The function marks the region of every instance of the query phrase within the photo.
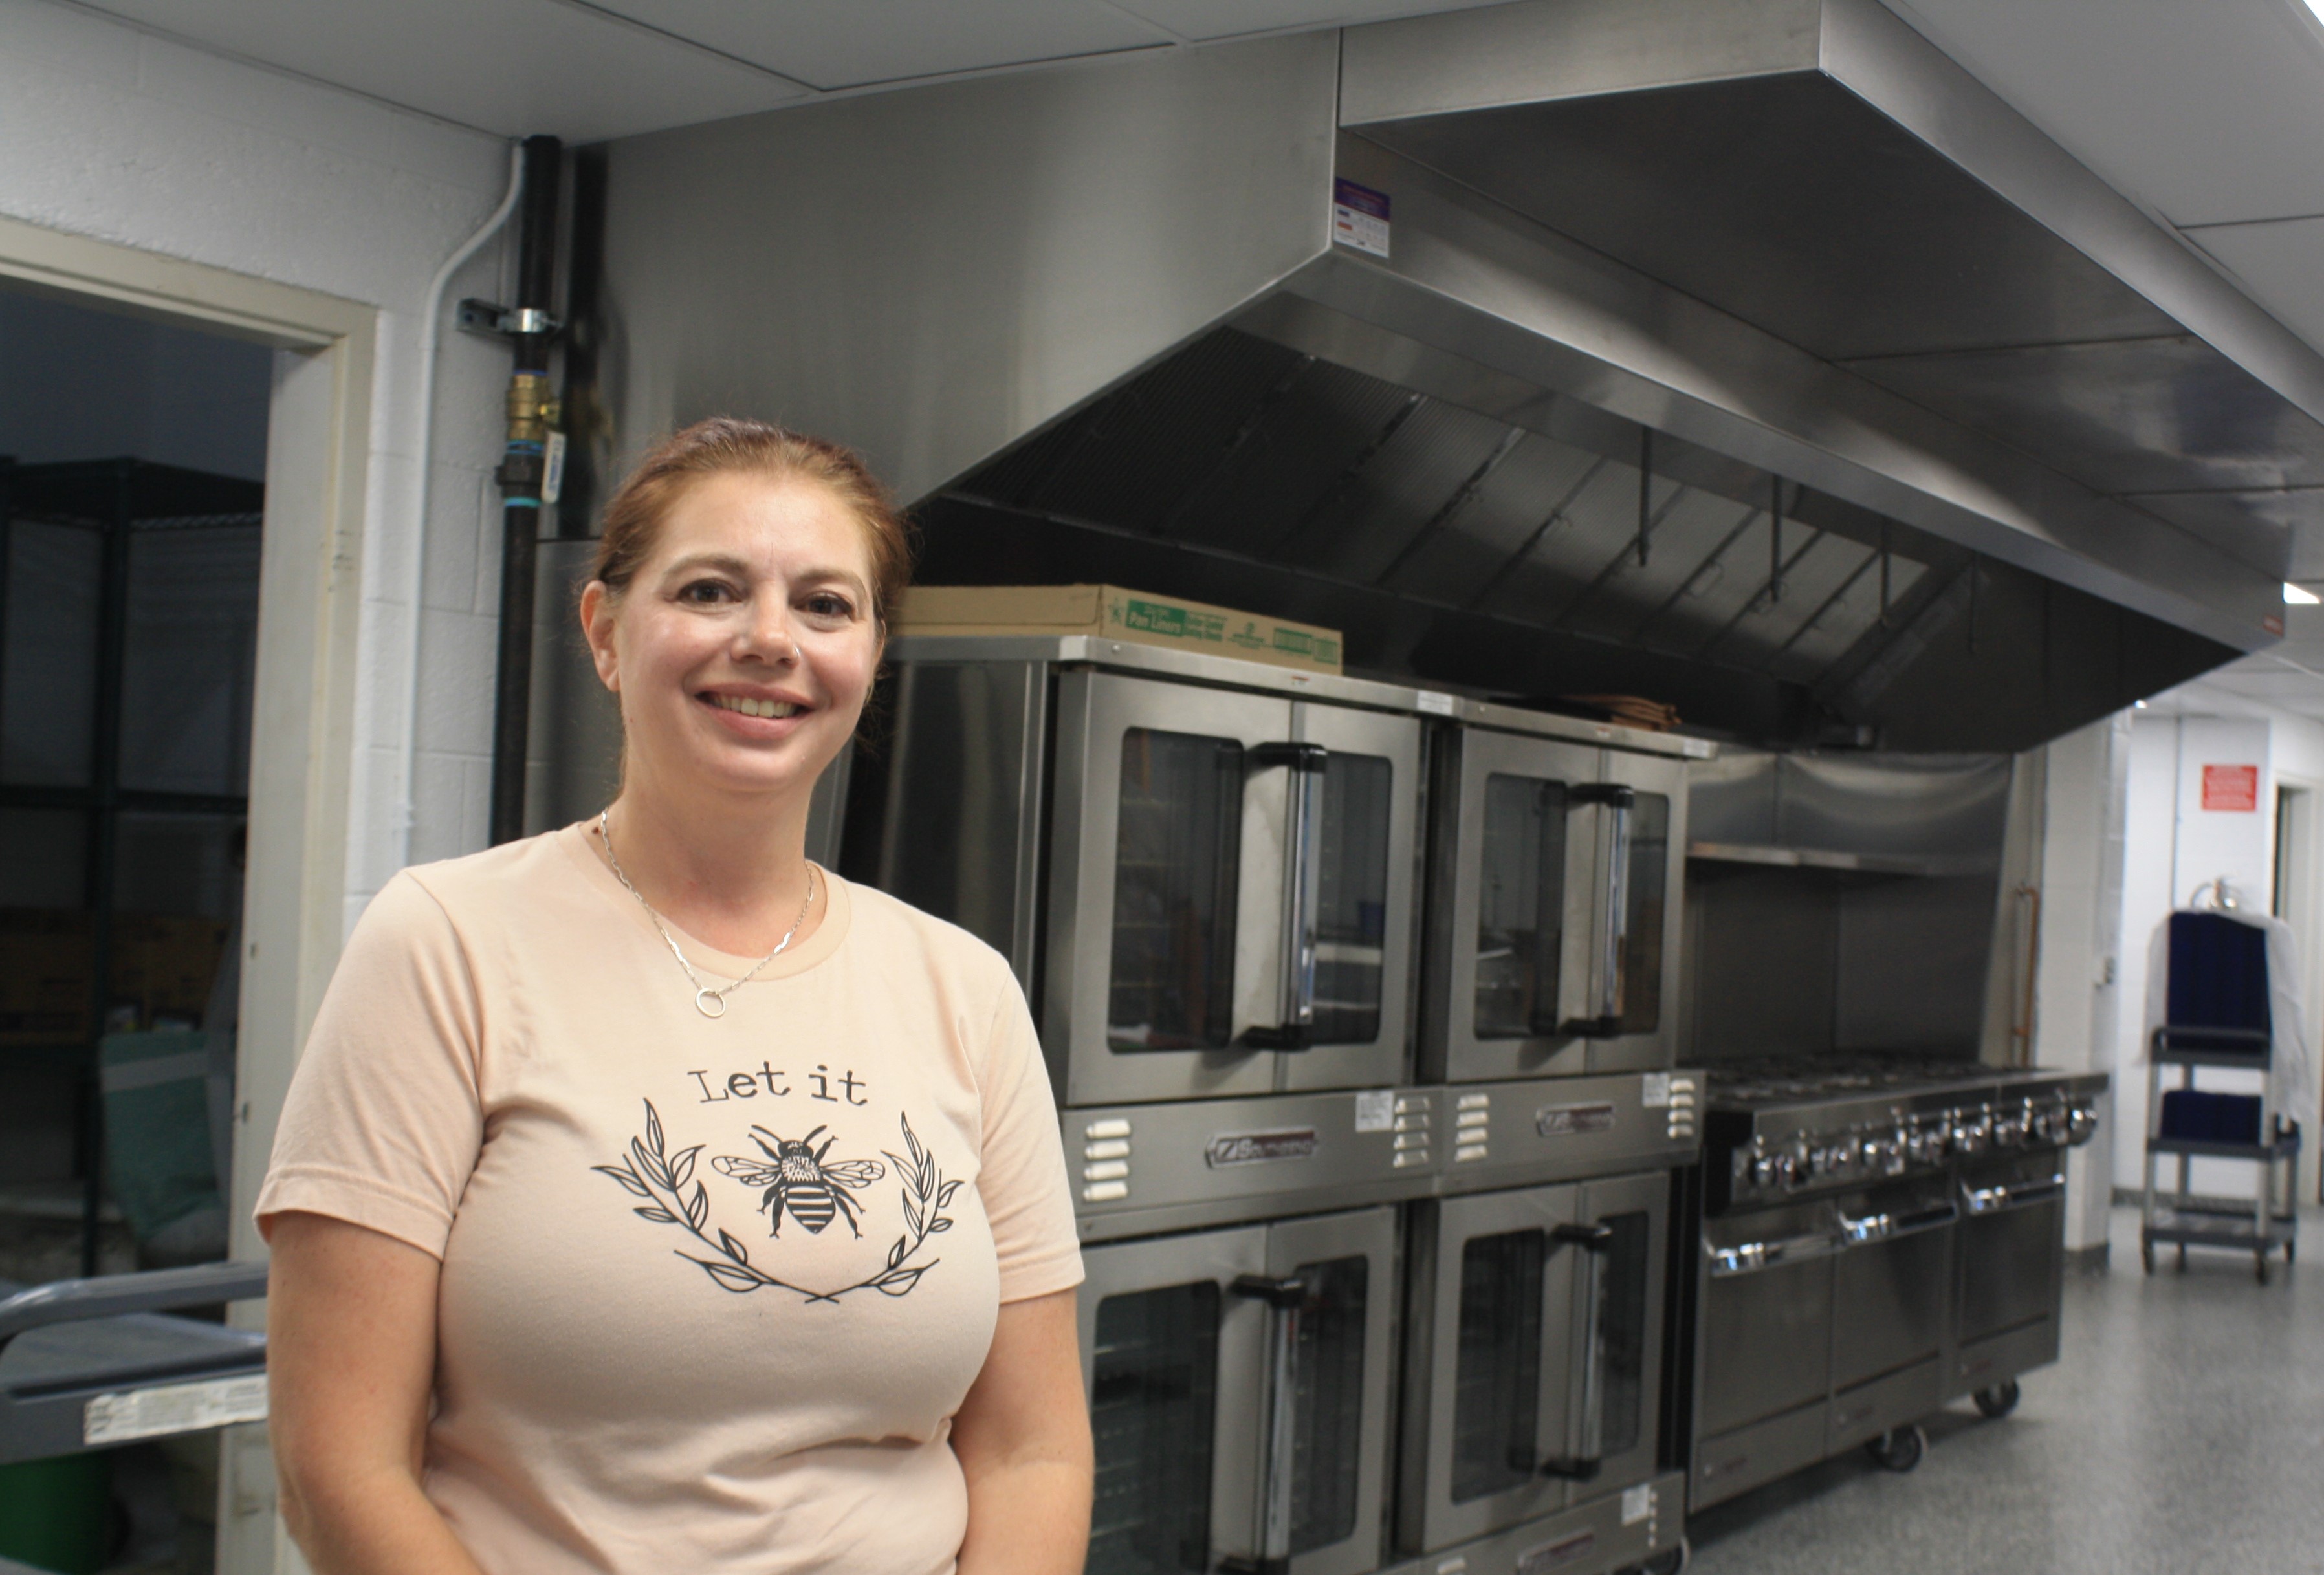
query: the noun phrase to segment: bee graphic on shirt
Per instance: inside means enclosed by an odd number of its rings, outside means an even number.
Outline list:
[[[773,1236],[778,1237],[785,1208],[811,1234],[820,1234],[837,1214],[844,1217],[853,1233],[860,1239],[855,1202],[848,1195],[853,1190],[881,1181],[886,1170],[878,1161],[839,1161],[826,1164],[825,1158],[836,1138],[827,1137],[818,1148],[814,1139],[828,1128],[819,1125],[800,1139],[785,1139],[765,1128],[752,1127],[752,1140],[772,1164],[747,1157],[718,1156],[712,1161],[715,1170],[748,1186],[763,1187],[761,1209],[770,1212]]]

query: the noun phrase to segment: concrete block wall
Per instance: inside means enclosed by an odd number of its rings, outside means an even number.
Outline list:
[[[432,272],[495,206],[507,182],[508,146],[499,138],[214,53],[95,14],[39,0],[0,0],[0,214],[37,225],[342,296],[381,310],[364,535],[355,800],[346,879],[347,924],[394,869],[405,682],[401,657],[410,609],[401,596],[414,540],[420,309]],[[436,859],[484,846],[500,509],[488,475],[497,458],[507,353],[501,345],[447,329],[439,359],[433,459],[427,483],[432,529],[421,620],[420,751],[413,855]],[[493,243],[453,281],[448,299],[501,292],[513,248]]]

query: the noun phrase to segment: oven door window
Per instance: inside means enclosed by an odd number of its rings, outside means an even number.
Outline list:
[[[1463,1245],[1456,1358],[1451,1498],[1458,1504],[1528,1483],[1537,1469],[1546,1236],[1536,1229],[1472,1238]]]
[[[1204,1281],[1109,1296],[1096,1312],[1091,1411],[1095,1451],[1095,1496],[1085,1575],[1198,1575],[1209,1568],[1212,1459],[1222,1292],[1214,1282]]]
[[[1606,1217],[1598,1222],[1614,1232],[1600,1271],[1598,1318],[1602,1355],[1600,1452],[1609,1459],[1636,1449],[1641,1437],[1646,1389],[1649,1312],[1647,1302],[1652,1220],[1648,1212],[1639,1211]]]
[[[1126,1054],[1224,1048],[1232,1036],[1235,922],[1244,767],[1243,747],[1232,740],[1130,728],[1122,739],[1107,1040],[1111,1051]]]
[[[1671,801],[1666,795],[1639,792],[1628,816],[1629,824],[1620,1027],[1624,1034],[1652,1033],[1657,1029],[1663,992],[1664,936],[1670,852]]]
[[[1295,1555],[1342,1542],[1355,1533],[1363,1462],[1362,1440],[1369,1260],[1359,1256],[1300,1266],[1295,1273],[1310,1289],[1299,1313],[1293,1373],[1294,1420],[1290,1552]]]
[[[1560,970],[1565,904],[1567,786],[1563,783],[1496,772],[1486,779],[1479,852],[1480,870],[1474,1016],[1475,1034],[1484,1039],[1528,1037],[1554,1033],[1558,1026]]]
[[[1323,776],[1316,926],[1315,1003],[1313,1038],[1323,1044],[1367,1044],[1379,1036],[1385,980],[1385,941],[1393,772],[1388,760],[1334,751],[1329,756]]]

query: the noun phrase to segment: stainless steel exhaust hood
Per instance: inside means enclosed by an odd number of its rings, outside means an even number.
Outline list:
[[[723,410],[763,414],[853,442],[921,508],[931,579],[1109,577],[1344,627],[1352,664],[1529,699],[1622,690],[1674,702],[1690,721],[1758,742],[1849,740],[1916,750],[2024,748],[2275,638],[2289,532],[2324,475],[2324,361],[1872,0],[1532,0],[1526,4],[829,103],[609,144],[596,386],[574,391],[613,464],[676,423]],[[1385,256],[1333,239],[1334,192],[1388,206]]]

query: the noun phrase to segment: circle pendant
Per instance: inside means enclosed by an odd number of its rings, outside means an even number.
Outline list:
[[[694,998],[698,1011],[706,1018],[714,1019],[722,1018],[726,1014],[727,1004],[724,996],[707,987],[698,988]]]

